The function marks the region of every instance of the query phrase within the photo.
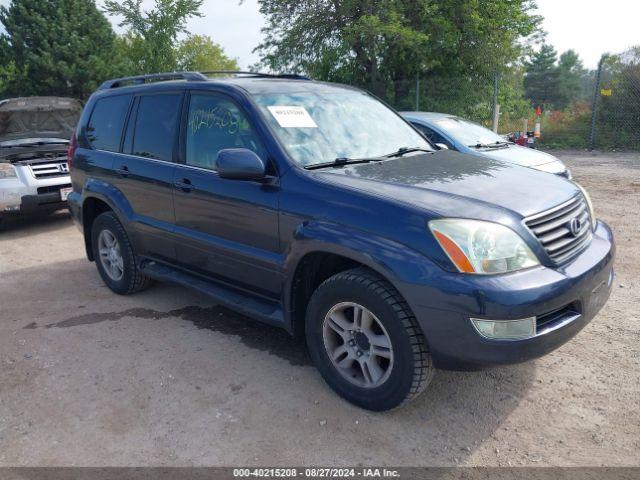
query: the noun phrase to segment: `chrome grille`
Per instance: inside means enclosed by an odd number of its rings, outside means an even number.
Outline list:
[[[525,219],[525,224],[539,240],[551,259],[558,263],[562,263],[572,258],[589,245],[592,239],[592,226],[588,206],[582,195],[578,195],[571,200],[551,209],[532,216]]]
[[[36,179],[41,179],[54,177],[69,176],[69,171],[66,157],[60,157],[58,158],[47,162],[30,164],[29,166],[33,174]]]

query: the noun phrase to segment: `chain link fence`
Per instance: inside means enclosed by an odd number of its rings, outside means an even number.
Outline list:
[[[600,62],[596,82],[592,114],[591,142],[595,148],[606,149],[621,149],[640,150],[640,48],[627,51],[620,55],[603,57]]]
[[[540,106],[540,110],[525,94],[524,83],[525,73],[521,70],[500,74],[481,74],[451,77],[432,75],[425,75],[393,84],[393,89],[384,98],[399,111],[424,111],[448,113],[472,120],[489,128],[497,127],[497,132],[501,134],[535,132],[536,123],[540,123],[540,134],[535,144],[539,148],[560,148],[640,151],[640,47],[618,55],[603,56],[598,69],[585,75],[583,88],[587,94],[560,109],[551,104]]]

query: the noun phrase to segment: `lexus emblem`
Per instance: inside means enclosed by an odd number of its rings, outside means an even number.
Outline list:
[[[59,172],[63,173],[67,173],[69,172],[69,168],[67,163],[61,163],[63,164],[59,164],[58,167]]]
[[[575,238],[576,235],[577,237],[580,232],[582,227],[582,223],[580,219],[581,218],[575,217],[570,221],[569,226],[571,233]]]

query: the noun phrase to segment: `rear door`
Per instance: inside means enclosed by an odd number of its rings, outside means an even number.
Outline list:
[[[184,92],[172,92],[143,94],[136,96],[123,143],[123,155],[118,156],[113,166],[117,179],[114,183],[126,198],[132,209],[135,248],[138,254],[169,262],[175,261],[175,249],[172,234],[174,227],[173,190],[173,178],[176,165],[174,161],[177,153],[176,147],[179,134],[179,122]]]
[[[216,160],[219,150],[227,148],[245,148],[254,151],[267,164],[267,172],[274,175],[275,171],[261,140],[244,111],[230,98],[222,94],[207,92],[192,92],[186,110],[184,130],[184,163],[176,166],[174,200],[176,217],[177,256],[181,265],[195,272],[271,297],[279,295],[281,278],[279,271],[280,262],[278,225],[279,185],[277,181],[268,182],[221,179],[216,170]]]
[[[133,97],[130,93],[122,95],[110,95],[97,100],[90,115],[86,126],[82,129],[78,139],[79,145],[74,161],[73,180],[77,187],[83,188],[88,178],[96,179],[109,184],[113,184],[113,166],[114,160],[120,157],[124,126],[130,111]]]

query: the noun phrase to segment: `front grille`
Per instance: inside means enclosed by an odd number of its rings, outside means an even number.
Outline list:
[[[43,163],[34,163],[29,166],[33,174],[36,179],[42,179],[55,177],[68,176],[69,172],[66,157],[59,157],[58,159]]]
[[[62,185],[54,185],[42,187],[37,187],[37,192],[39,195],[43,194],[54,193],[58,192],[63,188],[68,188],[72,186],[71,184],[64,184]]]
[[[566,262],[588,246],[592,239],[592,226],[588,206],[582,195],[578,195],[568,202],[525,219],[525,224],[539,240],[551,259],[558,263]],[[575,218],[579,223],[579,228],[575,229]],[[572,231],[572,222],[574,222],[574,231]]]

